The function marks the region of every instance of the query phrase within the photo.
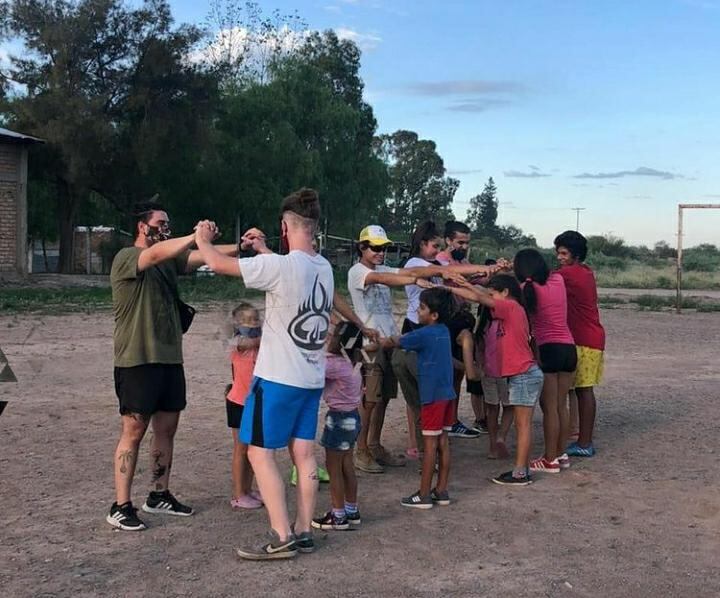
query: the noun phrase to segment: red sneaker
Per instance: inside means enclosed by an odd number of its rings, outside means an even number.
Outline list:
[[[561,468],[557,458],[552,461],[547,460],[544,456],[533,460],[530,463],[530,470],[534,472],[556,473],[560,473]]]

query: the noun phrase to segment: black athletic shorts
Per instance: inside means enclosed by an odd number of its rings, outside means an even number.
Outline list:
[[[571,373],[575,371],[577,366],[577,353],[575,344],[548,343],[539,346],[540,366],[544,373]]]
[[[231,428],[236,429],[240,429],[244,406],[233,402],[226,399],[227,425]]]
[[[466,383],[467,392],[472,395],[482,396],[484,395],[481,380],[467,380]]]
[[[186,387],[183,364],[145,364],[133,367],[121,368],[115,367],[114,372],[115,389],[119,402],[119,410],[121,415],[136,413],[146,415],[151,415],[159,411],[174,412],[182,411],[186,406]]]

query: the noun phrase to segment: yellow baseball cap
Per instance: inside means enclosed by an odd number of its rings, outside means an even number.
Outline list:
[[[369,225],[361,230],[359,237],[358,242],[368,242],[370,245],[379,246],[391,244],[392,242],[387,236],[385,229],[378,225]]]

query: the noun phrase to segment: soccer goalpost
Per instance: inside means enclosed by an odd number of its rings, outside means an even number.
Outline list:
[[[676,302],[676,312],[681,314],[682,300],[682,279],[683,269],[682,265],[683,247],[683,211],[686,209],[720,209],[720,204],[678,204],[678,221],[677,244],[677,259],[676,257],[677,271]]]

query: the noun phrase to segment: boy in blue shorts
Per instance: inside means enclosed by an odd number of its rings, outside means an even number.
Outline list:
[[[453,367],[450,335],[447,323],[451,318],[453,307],[453,297],[448,290],[441,288],[425,289],[420,295],[420,303],[418,311],[419,328],[399,337],[393,337],[385,340],[384,344],[387,348],[396,347],[416,352],[418,357],[418,382],[421,405],[421,423],[424,451],[420,489],[401,501],[402,505],[410,508],[429,509],[435,504],[445,506],[450,504],[448,489],[450,466],[450,453],[448,433],[455,422],[454,403],[456,396],[453,381]],[[437,484],[432,486],[436,461],[439,465]]]
[[[287,254],[263,254],[238,260],[224,257],[210,246],[210,232],[206,226],[198,226],[195,242],[209,267],[216,273],[242,277],[246,287],[266,291],[266,306],[261,343],[254,372],[255,376],[244,409],[240,426],[240,440],[248,445],[248,455],[270,519],[270,541],[253,547],[237,549],[237,555],[246,560],[270,560],[293,558],[298,552],[312,552],[314,548],[311,523],[316,501],[318,481],[314,447],[319,402],[325,382],[325,341],[328,335],[334,291],[332,269],[327,260],[315,252],[312,242],[321,212],[316,191],[302,189],[284,199],[281,210],[281,243]],[[298,472],[297,512],[294,527],[291,527],[286,503],[284,483],[275,461],[274,450],[287,447]],[[258,237],[252,243],[256,252],[264,248],[255,245],[265,243]]]

